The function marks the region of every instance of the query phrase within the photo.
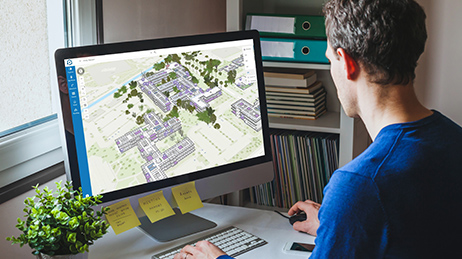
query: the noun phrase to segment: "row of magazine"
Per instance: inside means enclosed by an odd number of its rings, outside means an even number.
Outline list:
[[[326,92],[321,81],[317,81],[317,75],[314,70],[306,69],[282,68],[265,68],[264,75],[265,87],[268,112],[268,116],[275,117],[297,119],[315,120],[326,112]]]
[[[250,188],[250,199],[252,203],[260,205],[284,208],[290,208],[295,202],[309,199],[321,203],[323,196],[323,190],[330,178],[332,174],[338,167],[338,154],[339,138],[338,134],[317,133],[281,130],[272,130],[270,135],[273,155],[274,170],[275,176],[273,181]]]

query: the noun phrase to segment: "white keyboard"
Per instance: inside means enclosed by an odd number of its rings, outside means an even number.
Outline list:
[[[199,241],[206,240],[212,243],[217,246],[226,253],[232,257],[235,257],[249,251],[268,243],[266,241],[256,236],[238,228],[233,226],[227,228],[223,229],[211,234],[190,242],[184,244],[157,254],[153,255],[151,259],[169,259],[173,258],[175,254],[179,253],[182,248],[187,245],[194,245]]]

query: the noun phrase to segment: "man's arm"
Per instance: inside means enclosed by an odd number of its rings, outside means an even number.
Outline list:
[[[318,215],[320,222],[319,227],[317,231],[316,246],[310,258],[382,258],[386,248],[388,240],[388,227],[386,218],[386,214],[381,205],[376,185],[371,179],[357,174],[340,171],[336,171],[331,178],[328,185],[325,189],[323,202]]]

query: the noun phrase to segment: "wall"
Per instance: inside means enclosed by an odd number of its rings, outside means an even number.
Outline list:
[[[3,1],[0,5],[0,48],[2,52],[0,56],[0,132],[44,117],[52,114],[52,103],[50,85],[50,73],[47,30],[47,9],[46,0],[29,1],[23,0],[19,1]]]
[[[196,0],[192,1],[174,0],[165,1],[159,0],[154,1],[150,0],[136,0],[132,1],[118,0],[111,0],[109,1],[103,1],[103,16],[104,38],[104,43],[132,40],[155,38],[168,37],[226,31],[226,0]]]
[[[462,30],[460,27],[462,24],[462,1],[458,0],[417,0],[423,7],[427,15],[427,23],[428,39],[425,51],[421,58],[417,69],[416,88],[416,92],[423,104],[430,108],[438,110],[458,123],[462,126],[462,103],[460,98],[462,97],[462,71],[461,67],[462,57],[462,51],[460,47],[462,40]]]
[[[325,0],[306,0],[302,1],[298,0],[264,0],[266,1],[258,0],[244,0],[243,3],[244,18],[246,13],[275,13],[284,14],[307,15],[322,15],[322,7]]]

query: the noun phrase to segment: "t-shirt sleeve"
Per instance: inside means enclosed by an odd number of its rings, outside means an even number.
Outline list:
[[[377,189],[372,179],[357,174],[340,171],[335,171],[324,191],[324,198],[318,216],[320,222],[320,226],[317,231],[316,246],[310,258],[381,258],[386,247],[387,231],[386,217],[381,205]]]

